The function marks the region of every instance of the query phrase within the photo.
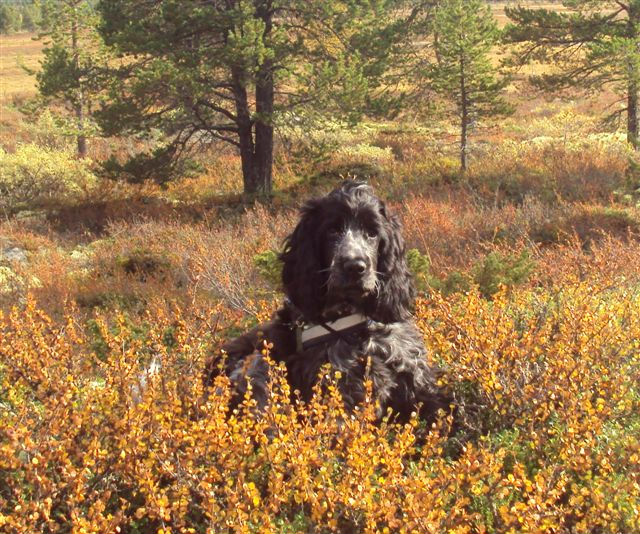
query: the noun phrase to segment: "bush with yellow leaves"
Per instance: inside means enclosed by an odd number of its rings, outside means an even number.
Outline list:
[[[90,161],[76,158],[70,149],[58,149],[41,147],[35,144],[22,144],[17,147],[15,153],[8,153],[0,148],[0,209],[7,212],[12,212],[22,209],[29,209],[63,205],[83,198],[97,185],[97,179],[90,169]]]
[[[229,316],[220,305],[204,313],[155,307],[137,324],[121,312],[110,317],[99,311],[87,329],[72,306],[59,320],[46,315],[33,300],[0,318],[0,529],[8,533],[270,533],[321,532],[405,533],[638,532],[640,520],[640,291],[630,284],[573,280],[553,289],[504,289],[488,301],[475,292],[444,297],[438,293],[418,302],[416,314],[433,360],[444,367],[443,378],[456,399],[456,412],[427,429],[416,419],[402,426],[389,419],[376,424],[371,402],[351,414],[344,413],[332,370],[326,368],[315,399],[306,406],[295,401],[280,367],[273,366],[272,404],[258,417],[251,397],[235,412],[228,413],[229,383],[220,376],[205,401],[200,378],[205,359],[215,341],[209,325],[225,323]],[[151,361],[161,367],[155,375],[145,372]]]

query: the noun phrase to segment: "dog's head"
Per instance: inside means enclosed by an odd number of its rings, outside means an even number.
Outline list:
[[[325,197],[308,201],[302,209],[301,219],[292,234],[287,238],[281,258],[283,262],[283,282],[286,293],[296,307],[300,309],[308,320],[326,319],[328,314],[345,306],[383,322],[391,322],[406,319],[413,299],[413,283],[405,258],[405,247],[397,217],[389,215],[383,202],[376,197],[371,187],[362,182],[348,181]]]

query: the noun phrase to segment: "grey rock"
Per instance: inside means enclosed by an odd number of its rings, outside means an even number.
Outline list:
[[[25,250],[18,247],[13,247],[0,251],[0,261],[10,262],[25,263],[27,262],[27,254]]]

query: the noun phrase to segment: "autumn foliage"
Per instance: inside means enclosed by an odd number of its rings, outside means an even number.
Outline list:
[[[420,103],[391,122],[368,118],[358,125],[323,118],[293,113],[278,127],[273,170],[274,195],[265,205],[244,200],[241,156],[215,142],[197,150],[193,172],[163,187],[108,180],[99,163],[113,157],[118,163],[162,145],[166,138],[127,136],[91,140],[88,159],[76,159],[74,133],[58,115],[59,108],[24,116],[35,82],[26,72],[40,67],[42,43],[26,35],[1,38],[3,83],[0,112],[0,534],[81,534],[506,533],[592,534],[640,532],[640,153],[627,143],[625,131],[599,119],[619,109],[615,93],[598,89],[595,100],[573,92],[548,102],[518,75],[506,96],[518,111],[471,138],[468,171],[459,172],[458,129],[442,114],[419,118]],[[433,427],[415,419],[401,426],[391,418],[375,422],[375,406],[366,401],[355,413],[344,413],[333,370],[324,369],[316,399],[307,404],[298,403],[280,368],[273,366],[272,404],[258,417],[250,395],[234,413],[228,411],[229,384],[223,376],[206,392],[201,381],[205,360],[226,341],[269,317],[281,300],[279,250],[296,223],[301,203],[355,177],[368,180],[403,224],[409,259],[420,293],[414,314],[442,384],[454,400],[451,413],[442,414]],[[504,25],[504,3],[490,3]],[[186,78],[177,77],[180,103]],[[550,16],[567,11],[555,1]]]
[[[226,411],[229,391],[226,379],[220,376],[205,402],[200,377],[205,358],[218,341],[219,330],[239,319],[220,305],[197,311],[187,306],[153,306],[142,320],[99,312],[84,324],[73,306],[68,306],[64,319],[47,316],[32,299],[0,318],[0,528],[9,534],[37,532],[109,533],[340,532],[636,532],[640,525],[640,294],[636,285],[606,279],[568,280],[552,288],[503,289],[489,301],[475,291],[445,297],[436,292],[418,301],[416,315],[434,362],[444,367],[443,378],[455,397],[456,411],[428,429],[417,419],[401,427],[388,419],[377,425],[370,402],[351,415],[343,410],[332,371],[326,368],[317,397],[307,406],[293,401],[281,368],[274,367],[273,403],[261,417],[255,417],[250,397],[235,413]]]

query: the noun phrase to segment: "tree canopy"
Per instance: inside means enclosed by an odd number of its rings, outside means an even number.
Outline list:
[[[509,113],[511,109],[501,94],[508,82],[507,78],[501,76],[491,62],[490,53],[500,38],[500,33],[489,6],[483,0],[443,0],[437,7],[433,21],[435,36],[434,48],[437,61],[429,71],[431,84],[437,93],[453,104],[452,113],[460,127],[460,153],[461,169],[467,170],[468,137],[469,131],[484,119]]]
[[[133,0],[102,0],[98,6],[103,18],[101,34],[123,59],[109,87],[108,101],[98,115],[105,132],[112,134],[136,134],[160,131],[170,140],[153,153],[139,158],[137,167],[139,178],[162,177],[154,163],[163,162],[168,169],[180,156],[201,141],[219,140],[237,147],[241,156],[245,193],[266,195],[271,191],[274,128],[283,121],[296,119],[297,114],[321,110],[347,120],[356,120],[363,109],[376,105],[394,47],[404,38],[402,10],[404,3],[391,0],[250,0],[201,1],[155,0],[141,3]]]
[[[626,113],[628,141],[635,147],[639,147],[638,95],[640,84],[640,0],[563,0],[565,11],[536,8],[516,7],[507,7],[506,11],[512,22],[507,29],[508,40],[522,44],[514,55],[516,63],[523,64],[533,61],[539,61],[555,65],[554,71],[531,77],[540,88],[551,90],[570,88],[581,88],[588,91],[601,91],[606,85],[618,94],[623,105],[614,110],[609,118],[613,119]]]
[[[101,93],[110,55],[97,31],[98,17],[93,0],[44,0],[41,2],[42,16],[41,31],[38,37],[44,41],[43,58],[40,70],[35,74],[40,95],[46,104],[52,100],[63,103],[73,113],[73,123],[69,129],[77,139],[78,154],[82,157],[87,155],[87,139],[92,128],[90,124],[91,114],[97,95]]]

